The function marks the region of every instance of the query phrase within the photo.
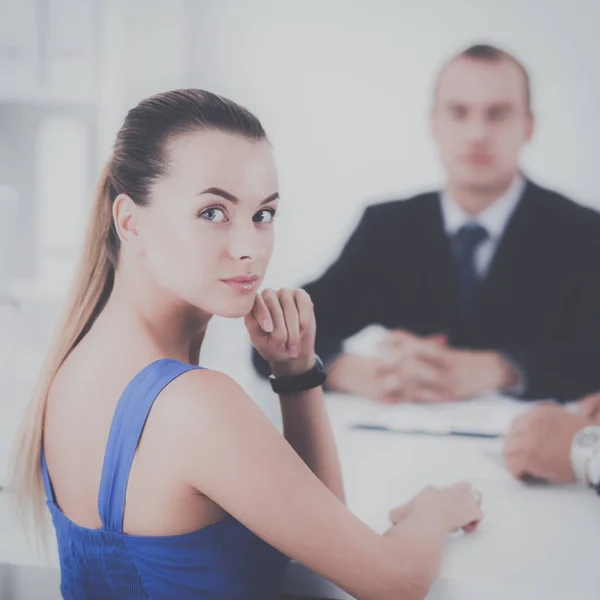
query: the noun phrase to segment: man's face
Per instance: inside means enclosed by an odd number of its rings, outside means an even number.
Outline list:
[[[460,57],[450,63],[442,73],[438,86],[432,117],[432,131],[451,184],[473,190],[488,191],[508,185],[517,173],[520,151],[533,135],[533,118],[527,105],[525,78],[518,66],[509,59],[504,58],[494,61]]]

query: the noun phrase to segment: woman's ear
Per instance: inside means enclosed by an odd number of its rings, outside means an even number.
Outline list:
[[[112,213],[116,231],[122,245],[139,247],[140,237],[140,231],[141,209],[127,194],[119,194],[113,204]]]

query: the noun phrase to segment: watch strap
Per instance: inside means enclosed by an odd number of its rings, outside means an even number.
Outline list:
[[[315,354],[315,364],[313,368],[301,374],[278,377],[270,374],[269,381],[274,392],[280,395],[296,394],[311,389],[322,386],[326,382],[327,375],[321,359]]]

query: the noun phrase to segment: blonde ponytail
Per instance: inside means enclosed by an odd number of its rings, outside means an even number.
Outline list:
[[[22,514],[32,509],[39,532],[44,521],[44,494],[40,463],[45,412],[48,393],[56,374],[67,357],[88,331],[104,307],[113,289],[115,268],[120,250],[120,243],[112,219],[112,202],[117,192],[126,193],[138,205],[147,206],[151,184],[168,172],[169,164],[166,147],[167,142],[187,132],[206,130],[226,131],[254,141],[266,139],[266,134],[257,118],[244,108],[227,99],[202,90],[188,89],[162,93],[143,100],[128,112],[124,123],[117,135],[111,160],[102,175],[93,207],[81,261],[64,316],[51,346],[14,447],[13,485],[17,495],[17,507]]]
[[[44,491],[40,464],[45,411],[48,392],[57,372],[70,353],[90,328],[104,307],[112,290],[114,279],[114,269],[109,256],[106,241],[112,226],[112,204],[110,196],[110,171],[107,165],[101,176],[91,214],[81,259],[63,318],[57,329],[33,393],[13,449],[14,456],[11,488],[16,492],[17,508],[22,517],[32,513],[36,527],[41,530],[44,520]]]

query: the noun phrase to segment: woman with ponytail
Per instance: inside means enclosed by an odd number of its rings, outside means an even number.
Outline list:
[[[100,182],[79,269],[66,313],[41,375],[18,442],[14,482],[21,505],[33,506],[39,526],[48,505],[56,532],[61,566],[61,589],[64,599],[276,599],[288,557],[298,560],[360,598],[423,598],[438,570],[445,534],[457,528],[474,529],[481,516],[477,500],[465,483],[443,489],[428,488],[408,504],[392,512],[392,527],[382,536],[367,528],[345,506],[338,459],[323,402],[323,376],[314,353],[315,320],[310,299],[302,290],[258,291],[272,252],[279,187],[271,147],[257,118],[233,102],[200,90],[177,90],[146,99],[128,113]],[[244,319],[253,344],[271,366],[283,413],[283,438],[241,388],[225,375],[198,367],[202,338],[212,315]]]

